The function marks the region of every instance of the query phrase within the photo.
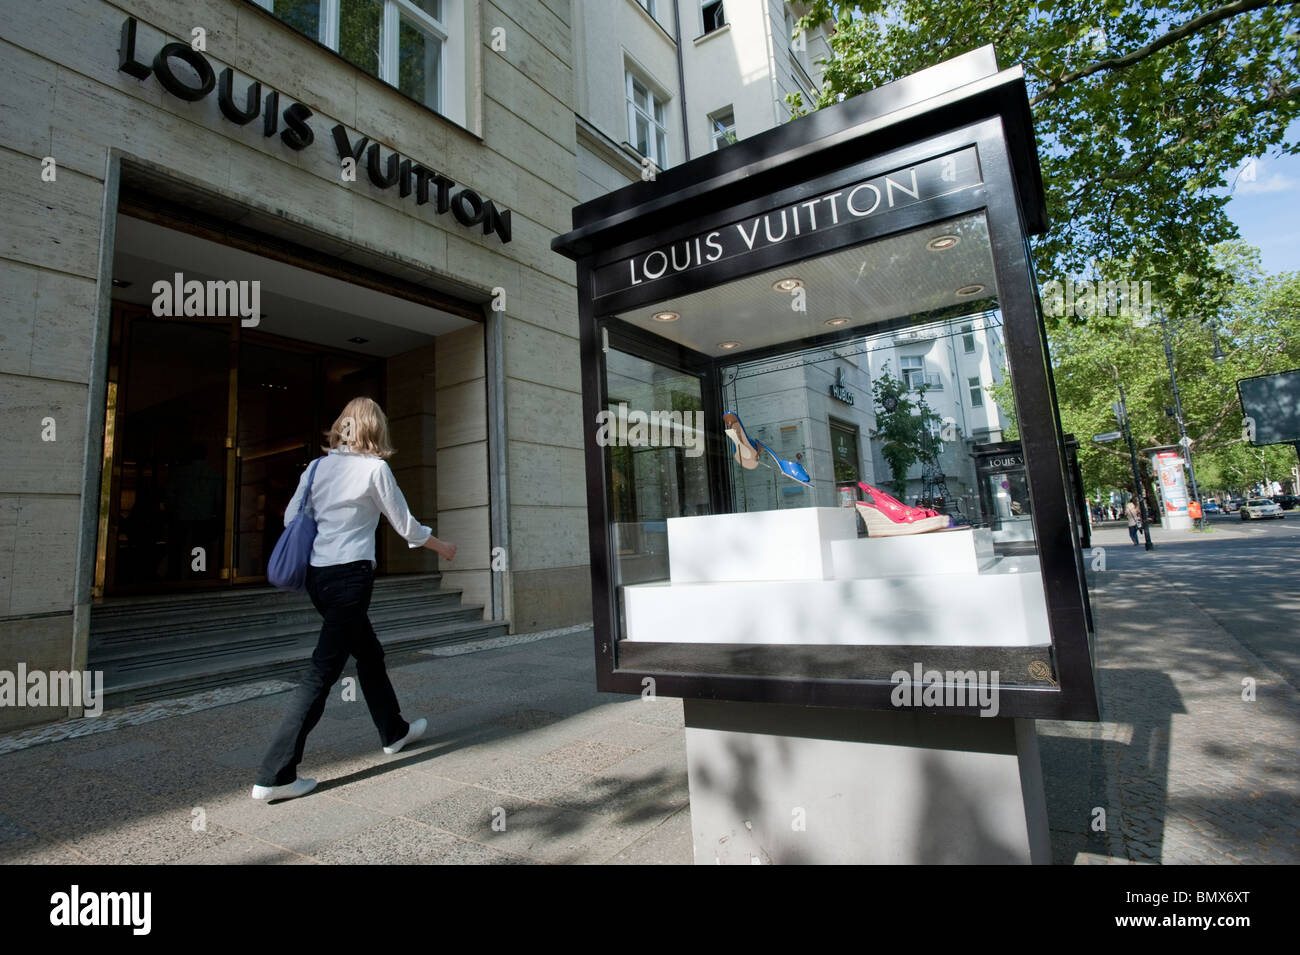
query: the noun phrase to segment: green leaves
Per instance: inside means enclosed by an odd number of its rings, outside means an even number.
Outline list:
[[[1235,0],[1229,4],[1168,0],[1156,6],[1110,0],[1001,0],[996,4],[963,0],[937,5],[929,0],[838,2],[816,0],[800,23],[801,30],[833,21],[832,52],[815,108],[872,88],[987,42],[994,45],[1000,65],[1024,64],[1032,98],[1051,228],[1034,242],[1039,275],[1081,274],[1095,261],[1129,260],[1137,271],[1134,278],[1151,280],[1159,296],[1175,302],[1172,275],[1207,273],[1211,246],[1238,235],[1224,211],[1228,196],[1217,193],[1231,170],[1269,150],[1295,152],[1300,144],[1286,142],[1285,129],[1300,112],[1300,59],[1292,35],[1300,25],[1300,4],[1275,0]]]
[[[932,432],[942,423],[942,418],[927,405],[924,396],[929,387],[923,384],[914,389],[909,388],[906,382],[893,376],[887,360],[872,384],[877,426],[870,434],[881,441],[881,453],[891,470],[890,491],[901,500],[906,493],[908,468],[917,463],[934,463],[938,456],[938,446]]]

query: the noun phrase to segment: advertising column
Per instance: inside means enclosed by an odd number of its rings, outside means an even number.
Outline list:
[[[1165,449],[1153,452],[1151,458],[1152,470],[1157,479],[1160,496],[1162,526],[1166,529],[1191,529],[1192,523],[1188,508],[1189,500],[1184,470],[1184,460],[1178,451]]]

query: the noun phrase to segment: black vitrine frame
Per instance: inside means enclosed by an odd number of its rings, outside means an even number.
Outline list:
[[[685,164],[574,208],[573,231],[552,241],[552,247],[576,260],[597,682],[602,691],[641,693],[650,677],[659,696],[895,710],[889,680],[821,677],[861,647],[798,647],[807,675],[801,678],[707,671],[708,644],[663,644],[637,667],[617,667],[617,608],[610,542],[605,450],[596,441],[597,412],[606,407],[603,358],[608,346],[700,375],[706,420],[718,421],[722,412],[719,367],[790,351],[789,343],[714,357],[677,345],[614,317],[621,312],[972,212],[985,215],[1025,460],[1051,637],[1049,680],[1001,687],[999,716],[1096,720],[1098,713],[1084,580],[1067,473],[1066,443],[1052,385],[1045,332],[1028,248],[1028,236],[1045,230],[1046,217],[1023,72],[1018,68],[999,71],[987,46]],[[980,184],[807,237],[797,244],[773,246],[666,276],[642,288],[623,288],[598,296],[593,274],[601,267],[728,223],[967,147],[977,149]],[[725,439],[712,428],[705,437],[713,512],[731,511]],[[828,345],[862,336],[861,327],[800,339],[800,347]],[[988,648],[970,647],[958,669],[979,668]],[[870,326],[872,334],[916,323],[909,317]],[[974,707],[948,707],[944,713],[975,713]],[[793,651],[795,647],[768,647],[766,653]]]

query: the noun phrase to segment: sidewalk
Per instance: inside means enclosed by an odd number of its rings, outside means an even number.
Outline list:
[[[1094,529],[1093,546],[1105,549],[1107,570],[1090,572],[1103,723],[1038,722],[1055,862],[1061,863],[1156,862],[1168,864],[1229,863],[1294,863],[1300,861],[1300,779],[1296,771],[1296,742],[1300,737],[1300,696],[1297,689],[1198,606],[1185,574],[1174,571],[1190,547],[1213,548],[1215,541],[1237,541],[1248,534],[1216,523],[1213,533],[1152,529],[1156,552],[1132,547],[1125,527]],[[1255,702],[1244,702],[1242,680],[1255,680]],[[1092,831],[1098,808],[1105,810],[1105,832]],[[1211,573],[1216,555],[1207,548],[1202,564]],[[1300,558],[1292,557],[1291,571],[1300,570]]]
[[[345,702],[337,687],[300,770],[322,781],[315,794],[269,807],[248,798],[255,766],[285,703],[283,683],[252,685],[45,729],[44,737],[120,723],[115,729],[5,752],[39,735],[29,732],[0,739],[0,862],[369,863],[691,863],[692,853],[681,702],[596,693],[590,629],[506,638],[470,653],[451,647],[392,659],[391,673],[406,714],[429,717],[430,737],[397,757],[383,756],[363,702]],[[1300,706],[1294,689],[1178,590],[1144,551],[1132,549],[1122,528],[1098,530],[1094,543],[1107,549],[1108,569],[1092,576],[1104,723],[1038,723],[1055,858],[1058,863],[1150,862],[1300,862],[1300,782],[1294,769]],[[1257,702],[1241,701],[1243,676],[1256,679]],[[1098,808],[1105,811],[1105,831],[1093,831]]]
[[[455,647],[390,660],[390,673],[405,713],[428,716],[431,731],[424,741],[393,757],[383,755],[363,701],[345,702],[338,687],[310,739],[300,774],[320,779],[317,791],[304,798],[267,806],[249,797],[256,765],[287,701],[281,692],[0,755],[0,862],[291,863],[438,863],[589,862],[688,863],[692,860],[681,702],[596,693],[591,631],[587,629],[503,646],[454,656]]]

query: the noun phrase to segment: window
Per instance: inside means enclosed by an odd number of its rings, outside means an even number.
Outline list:
[[[637,0],[638,3],[649,13],[652,18],[656,18],[656,0]]]
[[[970,391],[970,398],[972,407],[981,407],[983,403],[982,388],[979,376],[967,378]]]
[[[254,0],[286,24],[322,43],[362,70],[399,89],[404,94],[458,122],[464,122],[464,80],[458,74],[462,67],[463,51],[452,41],[447,24],[456,22],[462,0]]]
[[[963,339],[963,348],[965,353],[969,354],[975,352],[975,338],[973,334],[973,326],[970,324],[963,324],[961,328]]]
[[[900,360],[900,366],[905,384],[908,390],[917,390],[924,382],[924,359],[920,356],[902,356]]]
[[[650,89],[648,85],[629,71],[626,76],[630,143],[641,155],[647,157],[660,169],[667,167],[667,136],[665,124],[665,101]]]
[[[714,151],[737,142],[736,127],[733,110],[730,106],[709,116],[710,133]]]
[[[830,419],[829,425],[835,480],[836,485],[855,484],[861,479],[859,465],[860,458],[859,443],[859,433],[857,427]]]
[[[725,17],[722,0],[701,0],[701,7],[703,27],[703,33],[706,35],[715,31],[726,25]]]

